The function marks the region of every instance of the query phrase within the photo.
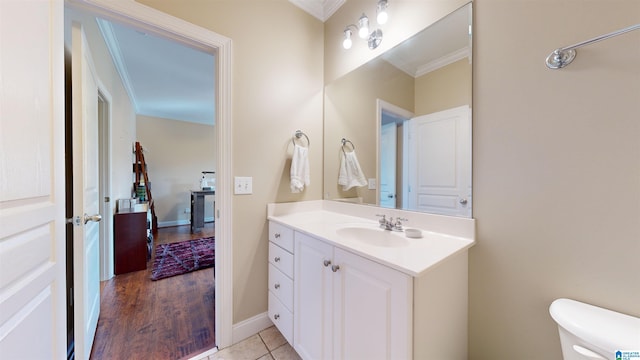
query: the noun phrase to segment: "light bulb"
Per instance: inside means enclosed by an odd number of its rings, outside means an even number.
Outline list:
[[[359,37],[364,39],[368,37],[369,33],[369,20],[367,16],[363,13],[359,20],[358,21],[358,29],[359,27],[358,33]]]
[[[384,24],[387,22],[388,18],[388,14],[386,10],[388,5],[387,0],[380,0],[377,5],[377,23],[380,24]]]
[[[386,23],[388,19],[388,15],[386,11],[385,11],[378,13],[377,18],[378,25],[379,24],[384,24]]]
[[[343,48],[346,49],[350,49],[352,46],[352,42],[351,37],[352,33],[350,29],[345,29],[344,32]]]

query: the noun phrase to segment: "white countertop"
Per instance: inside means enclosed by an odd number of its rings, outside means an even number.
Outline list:
[[[378,221],[374,218],[356,216],[326,209],[322,206],[304,206],[296,205],[290,211],[269,209],[268,219],[329,243],[333,245],[395,269],[412,276],[419,276],[443,261],[452,256],[465,251],[476,243],[472,236],[456,236],[441,232],[429,231],[428,227],[421,226],[423,237],[414,239],[406,237],[404,232],[392,234],[401,246],[382,246],[341,235],[338,230],[347,227],[360,227],[382,232],[389,230],[380,229]],[[404,215],[396,210],[392,216]],[[473,219],[460,219],[464,221],[473,221]],[[405,226],[405,228],[417,228],[414,226]],[[408,213],[412,216],[420,216],[413,213]],[[269,206],[277,206],[280,204],[272,204]]]

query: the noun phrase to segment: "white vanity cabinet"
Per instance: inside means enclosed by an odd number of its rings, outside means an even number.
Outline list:
[[[303,359],[411,359],[412,353],[412,278],[408,275],[331,245],[325,242],[298,232],[294,232],[294,272],[296,276],[294,283],[294,348]]]
[[[378,359],[467,360],[468,260],[466,248],[449,254],[418,273],[387,261],[377,261],[379,256],[356,251],[329,232],[322,232],[328,227],[298,223],[290,226],[276,221],[269,221],[269,317],[304,360],[325,360]],[[418,255],[428,261],[435,251],[455,243],[456,239],[445,237],[419,239],[430,243],[441,242],[429,252],[417,247],[414,253],[401,253],[404,258]]]
[[[270,222],[269,227],[269,270],[268,279],[269,283],[268,306],[268,316],[289,343],[293,343],[293,310],[294,256],[293,230],[277,223]]]

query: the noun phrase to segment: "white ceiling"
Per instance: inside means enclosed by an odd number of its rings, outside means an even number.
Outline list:
[[[182,45],[176,42],[138,31],[128,27],[101,19],[97,19],[100,28],[115,64],[138,115],[142,115],[211,125],[215,124],[215,59],[213,55]]]
[[[471,56],[471,43],[470,30],[471,16],[470,7],[468,6],[452,13],[435,23],[416,35],[384,53],[382,58],[412,76],[417,77],[463,58]]]

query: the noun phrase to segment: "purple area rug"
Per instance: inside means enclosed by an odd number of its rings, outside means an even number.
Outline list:
[[[198,270],[214,266],[215,260],[215,242],[214,237],[209,237],[198,239],[166,244],[157,244],[155,251],[155,258],[151,276],[151,280],[157,280]]]

